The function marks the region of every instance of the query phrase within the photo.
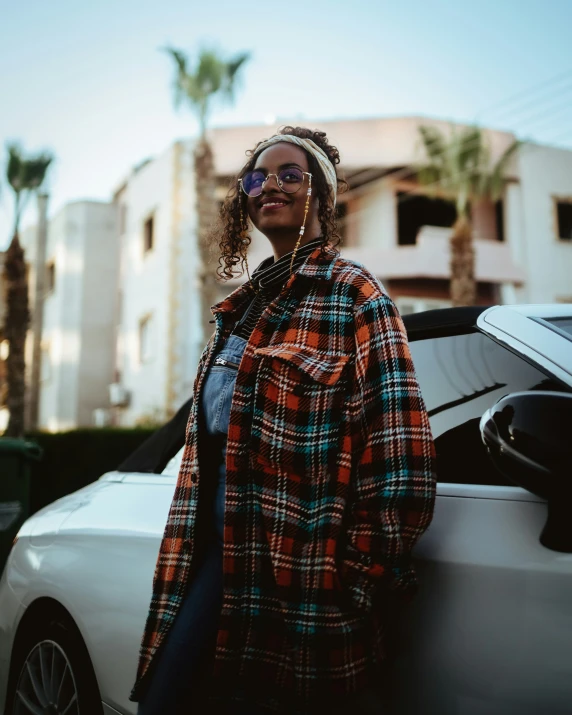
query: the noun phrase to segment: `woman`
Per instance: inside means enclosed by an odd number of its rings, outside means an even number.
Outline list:
[[[212,309],[217,327],[199,362],[182,464],[157,563],[151,606],[143,638],[133,700],[140,700],[139,715],[188,711],[200,696],[229,713],[286,712],[312,713],[329,706],[330,712],[379,712],[384,695],[378,691],[389,654],[384,624],[416,589],[409,553],[431,520],[435,494],[434,449],[427,415],[420,393],[400,316],[379,282],[361,265],[341,258],[334,248],[338,152],[321,132],[289,127],[255,147],[222,208],[221,277],[230,278],[237,264],[247,264],[248,220],[268,238],[273,252],[243,285]]]

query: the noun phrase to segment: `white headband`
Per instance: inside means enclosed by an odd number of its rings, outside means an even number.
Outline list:
[[[336,204],[337,186],[337,180],[335,168],[324,151],[315,143],[311,140],[288,134],[280,134],[272,137],[258,145],[256,152],[257,155],[266,148],[280,142],[289,142],[297,145],[303,148],[315,158],[324,175],[329,188],[334,205]]]

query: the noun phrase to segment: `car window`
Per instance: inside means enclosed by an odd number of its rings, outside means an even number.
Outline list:
[[[161,473],[162,475],[171,476],[178,476],[180,468],[185,447],[183,446],[169,461]]]
[[[544,322],[549,324],[552,329],[556,328],[558,332],[562,334],[570,340],[572,340],[572,317],[559,317],[557,318],[547,318]]]
[[[410,345],[417,374],[430,419],[438,457],[438,478],[440,482],[506,485],[512,484],[495,468],[488,458],[480,436],[479,424],[482,413],[503,396],[518,391],[541,389],[564,390],[568,389],[520,357],[482,333],[476,332],[469,334],[414,341]]]

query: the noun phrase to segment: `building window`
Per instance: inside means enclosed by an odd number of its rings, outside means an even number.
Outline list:
[[[143,252],[146,253],[152,250],[154,246],[154,215],[150,215],[144,223],[143,238]]]
[[[50,293],[54,291],[55,287],[55,281],[56,277],[55,272],[55,261],[51,259],[46,265],[46,293]]]
[[[152,315],[146,315],[139,322],[139,363],[148,363],[152,356]]]
[[[452,227],[456,219],[456,208],[453,202],[442,199],[429,197],[424,195],[417,195],[399,191],[397,195],[398,233],[398,245],[415,245],[417,241],[417,235],[422,226],[432,226],[444,228]]]
[[[556,201],[556,210],[557,232],[559,240],[572,241],[572,199]]]

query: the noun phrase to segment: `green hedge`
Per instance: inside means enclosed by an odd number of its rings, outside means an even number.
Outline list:
[[[112,471],[133,451],[154,432],[154,429],[140,428],[128,429],[107,428],[81,429],[58,433],[45,433],[39,432],[26,435],[26,439],[38,443],[43,450],[43,458],[31,464],[30,507],[30,514],[57,499],[93,482],[106,472]]]

